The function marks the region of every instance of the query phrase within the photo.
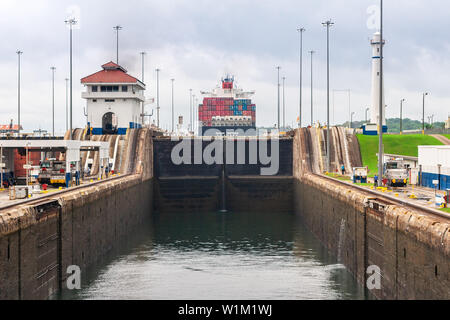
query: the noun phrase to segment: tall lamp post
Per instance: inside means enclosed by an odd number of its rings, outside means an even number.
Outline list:
[[[55,134],[55,118],[54,101],[54,76],[56,68],[53,65],[50,69],[52,70],[52,135],[54,138]]]
[[[329,104],[330,106],[329,91],[329,87],[330,82],[329,75],[329,28],[335,24],[329,20],[321,24],[327,28],[327,147],[326,154],[327,152],[326,164],[326,168],[328,173],[330,170],[330,119]]]
[[[353,127],[353,117],[355,114],[355,112],[351,112],[350,125],[350,129],[354,128]]]
[[[400,136],[402,133],[402,116],[403,102],[407,101],[405,100],[407,99],[401,99],[400,102]]]
[[[192,121],[193,117],[193,113],[192,108],[193,104],[192,99],[192,89],[189,89],[190,93],[190,97],[189,108],[190,121],[188,131],[193,131]]]
[[[157,83],[157,125],[158,129],[160,125],[160,113],[159,96],[159,75],[160,69],[158,68],[154,71],[156,71]]]
[[[428,94],[430,93],[427,92],[423,93],[423,107],[422,124],[422,134],[424,134],[425,130],[425,126],[424,122],[425,116],[425,96],[430,95]]]
[[[171,79],[171,90],[172,88],[171,93],[172,93],[171,96],[172,112],[172,134],[174,131],[174,80],[176,79]]]
[[[277,117],[278,121],[277,122],[277,127],[279,131],[280,127],[280,68],[282,67],[278,66],[275,68],[278,70],[277,94]]]
[[[141,80],[143,84],[144,82],[144,68],[145,58],[146,52],[142,51],[141,53],[140,51],[141,59],[141,69],[142,67],[141,74]],[[144,117],[145,112],[144,111],[145,103],[146,102],[142,101],[141,106],[141,115],[142,113],[141,119],[141,123],[143,127],[145,122]]]
[[[72,34],[73,25],[77,24],[77,21],[73,18],[69,19],[64,22],[69,25],[70,31],[70,78],[69,76],[70,82],[70,105],[69,130],[70,131],[69,136],[69,140],[72,140],[72,117],[73,97],[73,90],[72,84],[73,80],[72,73]]]
[[[303,62],[302,64],[303,56],[303,32],[307,30],[306,29],[301,27],[296,29],[299,33],[300,37],[300,55],[299,59],[300,59],[299,65],[300,63],[299,70],[299,123],[298,125],[300,129],[302,125],[302,68]]]
[[[365,111],[365,122],[368,123],[368,118],[367,113],[370,109],[371,108],[366,108]]]
[[[311,128],[313,125],[313,54],[316,52],[312,50],[309,52],[311,56],[311,72],[310,70],[311,76],[311,110]]]
[[[377,184],[380,188],[382,186],[383,166],[383,116],[385,107],[383,101],[383,61],[384,57],[383,52],[384,43],[383,32],[383,0],[380,0],[380,75],[379,79],[380,83],[379,88],[380,86],[379,106],[378,129],[379,136],[378,161],[378,177]]]
[[[112,28],[115,30],[116,30],[116,63],[119,64],[119,31],[123,28],[119,25],[116,26]]]
[[[65,130],[67,133],[68,127],[68,87],[69,79],[67,78],[65,78],[66,90],[66,100],[65,117]]]
[[[285,81],[286,77],[283,76],[282,79],[282,83],[283,87],[282,88],[283,104],[283,129],[287,128],[285,126]]]
[[[21,81],[20,83],[21,69],[20,70],[21,63],[20,65],[21,60],[20,57],[23,52],[19,50],[16,51],[16,52],[18,56],[18,133],[20,133],[21,124],[20,113],[20,100],[21,98],[20,89]]]

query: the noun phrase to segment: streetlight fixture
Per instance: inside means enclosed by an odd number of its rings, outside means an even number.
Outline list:
[[[423,93],[423,108],[422,125],[422,134],[424,134],[425,130],[425,126],[424,122],[425,116],[425,96],[430,95],[428,94],[430,93],[427,92]]]
[[[143,80],[141,80],[144,84],[144,62],[146,53],[147,52],[144,51],[140,52],[141,58],[141,79]]]
[[[327,172],[331,171],[330,170],[330,130],[329,125],[330,127],[330,122],[329,101],[329,86],[330,82],[329,75],[329,28],[335,24],[330,20],[329,20],[321,24],[327,28],[327,149],[326,151],[327,155],[326,164]]]
[[[404,102],[407,100],[403,98],[403,99],[400,100],[400,136],[402,133],[402,116],[403,102]]]
[[[299,32],[300,38],[300,54],[299,79],[299,123],[298,125],[300,129],[302,125],[302,70],[303,50],[303,34],[306,30],[306,29],[302,27],[298,27],[300,28],[297,28],[297,32]]]
[[[370,109],[371,108],[366,108],[365,111],[365,122],[368,123],[368,118],[367,113]]]
[[[350,123],[350,129],[354,128],[353,127],[353,117],[355,114],[355,112],[351,112]]]
[[[280,68],[282,67],[278,66],[276,68],[278,72],[277,92],[277,116],[278,120],[277,125],[278,131],[280,128]]]
[[[52,135],[54,138],[55,134],[55,122],[54,97],[54,76],[56,68],[57,67],[52,66],[50,69],[52,70]]]
[[[141,80],[143,84],[144,82],[144,61],[146,53],[147,52],[142,51],[141,53],[140,51],[141,59],[141,69],[142,67],[141,76]],[[144,117],[145,113],[144,110],[145,106],[145,102],[143,101],[142,100],[141,111],[141,115],[142,113],[141,120],[142,126],[144,126],[144,121],[145,123]]]
[[[380,0],[380,77],[379,79],[380,83],[379,88],[380,86],[379,107],[378,127],[379,137],[378,160],[378,177],[377,184],[380,188],[382,186],[383,166],[383,117],[385,105],[384,107],[383,102],[383,61],[384,57],[383,52],[383,45],[384,41],[383,34],[383,0]]]
[[[119,30],[120,30],[123,28],[119,25],[115,26],[114,25],[113,29],[116,30],[116,63],[119,64]]]
[[[66,123],[65,129],[67,133],[68,127],[68,85],[69,79],[67,78],[65,78],[66,86],[66,101],[65,118],[65,125]]]
[[[160,113],[159,96],[159,75],[160,69],[158,68],[154,71],[156,71],[157,83],[157,126],[159,129],[160,121]]]
[[[283,129],[287,128],[285,126],[285,81],[286,77],[283,76],[282,79],[283,88],[282,86],[283,103]]]
[[[310,70],[311,76],[311,110],[311,128],[313,125],[313,54],[316,52],[312,50],[309,52],[311,56],[311,72]]]
[[[21,69],[20,70],[21,63],[20,65],[21,60],[20,58],[23,53],[22,51],[18,50],[16,52],[18,56],[18,133],[20,134],[21,121],[20,116],[20,102],[21,96],[20,91],[20,87],[21,81],[20,83]]]
[[[193,119],[193,113],[192,108],[193,104],[192,97],[192,89],[189,89],[190,93],[190,105],[189,107],[190,121],[188,130],[191,131],[193,131],[193,127],[192,123]]]
[[[70,78],[69,76],[70,82],[70,115],[69,120],[70,118],[69,125],[70,123],[69,132],[69,140],[72,140],[72,117],[73,97],[73,90],[72,84],[73,80],[72,73],[72,34],[73,25],[77,24],[77,21],[73,18],[69,19],[64,22],[69,25],[70,29]]]
[[[171,99],[172,105],[172,134],[174,131],[174,80],[176,79],[171,79],[171,85],[172,93],[171,91],[172,95]]]

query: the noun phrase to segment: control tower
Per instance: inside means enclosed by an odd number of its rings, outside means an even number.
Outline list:
[[[370,122],[363,127],[365,135],[378,135],[378,128],[380,113],[379,115],[380,99],[380,83],[381,61],[381,46],[385,44],[385,40],[381,41],[381,36],[380,32],[376,32],[373,37],[371,41],[372,51],[372,89],[371,93],[372,97],[371,101],[372,101],[370,109]],[[387,129],[385,115],[385,108],[383,108],[381,116],[382,118],[383,132],[387,132]],[[385,107],[384,83],[384,79],[383,78],[382,91],[382,103]]]

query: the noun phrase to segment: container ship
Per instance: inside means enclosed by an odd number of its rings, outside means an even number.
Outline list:
[[[251,129],[256,129],[256,105],[252,103],[250,97],[256,92],[252,91],[245,91],[235,86],[234,77],[227,76],[221,80],[221,86],[218,86],[210,92],[200,92],[203,96],[203,103],[198,106],[199,134],[204,135],[207,130],[212,129],[218,130],[225,135],[240,129],[244,131]]]

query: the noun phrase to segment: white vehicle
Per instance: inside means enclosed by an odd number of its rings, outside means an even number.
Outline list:
[[[386,161],[383,165],[383,171],[384,179],[386,179],[386,185],[394,187],[402,187],[406,186],[408,179],[408,169],[404,162],[402,158],[391,158]]]

